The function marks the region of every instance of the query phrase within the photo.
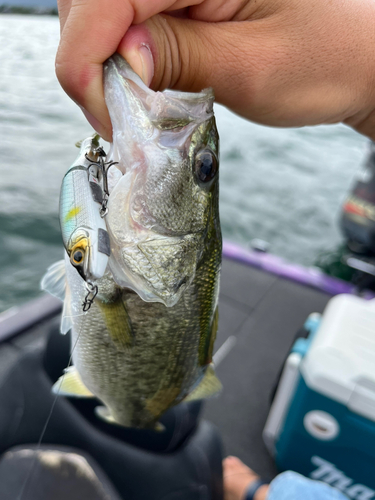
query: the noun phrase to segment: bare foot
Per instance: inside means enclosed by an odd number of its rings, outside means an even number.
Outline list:
[[[232,455],[223,460],[224,493],[224,500],[244,500],[247,489],[253,481],[259,479],[259,476],[256,474],[240,460]],[[255,494],[254,500],[265,500],[269,486],[267,485],[262,485]]]

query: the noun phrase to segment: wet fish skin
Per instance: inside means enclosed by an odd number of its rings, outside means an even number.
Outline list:
[[[108,420],[128,427],[155,428],[160,417],[166,410],[187,398],[202,398],[221,387],[210,366],[218,322],[217,310],[221,261],[221,235],[218,205],[218,135],[212,110],[213,94],[209,90],[197,95],[169,92],[161,94],[150,91],[118,55],[106,67],[106,97],[114,129],[114,143],[110,160],[119,161],[120,177],[111,187],[106,222],[111,244],[111,254],[105,275],[94,282],[98,289],[98,293],[89,311],[83,314],[81,305],[87,292],[85,281],[71,264],[67,254],[65,259],[66,291],[64,319],[71,321],[74,368],[86,388],[103,402],[108,412]]]

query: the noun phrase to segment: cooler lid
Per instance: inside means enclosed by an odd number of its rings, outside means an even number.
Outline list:
[[[375,421],[375,298],[369,301],[352,295],[343,294],[332,298],[327,305],[322,317],[320,325],[311,344],[310,348],[301,364],[301,372],[306,383],[310,388],[343,404],[356,413]]]

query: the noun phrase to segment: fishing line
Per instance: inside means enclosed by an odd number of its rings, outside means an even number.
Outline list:
[[[250,318],[246,315],[239,324],[233,333],[233,334],[229,336],[217,350],[213,356],[213,362],[215,369],[229,353],[236,344],[238,339],[236,335],[242,328],[246,322]]]
[[[77,338],[73,346],[70,356],[67,367],[65,369],[60,381],[57,392],[52,403],[48,416],[43,428],[36,446],[35,453],[28,473],[24,482],[20,493],[16,500],[21,500],[26,490],[26,488],[30,480],[35,467],[36,461],[38,457],[38,452],[40,451],[41,445],[49,423],[52,417],[53,412],[58,398],[60,394],[61,387],[68,369],[71,365],[74,351],[78,343],[81,334],[82,326],[81,324],[77,337]],[[85,315],[85,313],[82,314],[77,316]]]

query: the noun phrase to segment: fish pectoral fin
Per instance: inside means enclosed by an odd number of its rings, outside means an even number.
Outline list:
[[[222,389],[222,385],[216,375],[212,363],[207,368],[204,377],[200,383],[188,396],[184,398],[183,402],[186,402],[208,398],[218,394]]]
[[[55,383],[52,388],[52,392],[59,395],[70,397],[91,398],[95,396],[84,384],[78,371],[74,366],[70,366],[72,367],[67,368],[65,372]]]
[[[120,297],[117,301],[110,303],[98,302],[98,304],[104,317],[106,325],[112,341],[118,350],[123,351],[129,350],[134,345],[134,335],[132,327],[125,303],[124,303]]]
[[[63,301],[64,301],[65,297],[66,285],[66,280],[65,261],[61,260],[56,262],[49,267],[41,282],[41,289],[47,292]]]
[[[96,407],[95,408],[95,413],[99,418],[108,423],[111,424],[119,425],[114,418],[111,413],[109,409],[105,406],[98,406]]]

